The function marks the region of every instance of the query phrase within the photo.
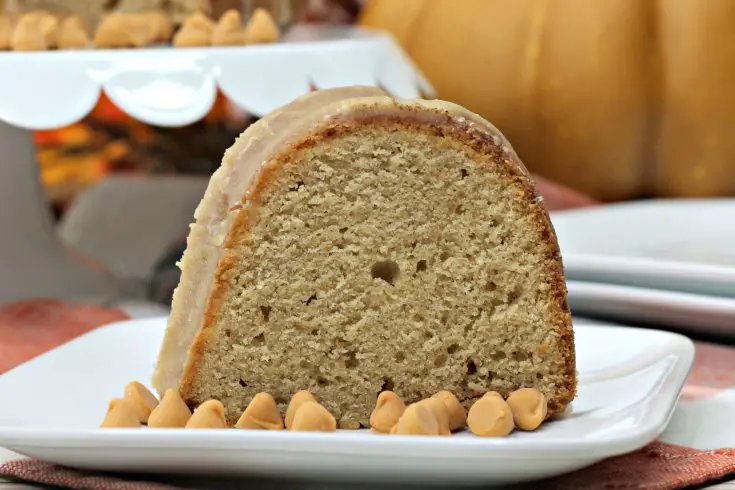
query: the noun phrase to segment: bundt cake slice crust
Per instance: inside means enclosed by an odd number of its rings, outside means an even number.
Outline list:
[[[332,115],[269,160],[240,204],[229,209],[235,216],[224,243],[202,325],[190,349],[179,388],[191,406],[213,397],[225,402],[228,420],[234,421],[255,393],[268,390],[284,406],[289,396],[298,389],[310,388],[347,428],[365,425],[378,392],[389,387],[411,402],[446,388],[468,402],[490,389],[506,393],[520,386],[535,386],[548,396],[551,414],[563,410],[577,391],[573,339],[560,254],[549,218],[524,167],[505,142],[472,117],[458,117],[439,103],[402,103],[384,98],[355,101],[334,108]]]

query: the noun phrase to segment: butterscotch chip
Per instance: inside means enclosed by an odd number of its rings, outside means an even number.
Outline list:
[[[55,16],[47,14],[41,17],[41,30],[48,50],[49,49],[54,49],[58,47],[59,28],[59,21]]]
[[[448,391],[444,390],[435,394],[432,398],[440,399],[446,406],[449,417],[449,427],[450,431],[456,431],[464,428],[466,424],[466,420],[467,416],[466,411],[455,395]]]
[[[303,403],[308,402],[316,402],[316,400],[312,394],[306,390],[302,390],[293,395],[289,404],[286,411],[285,418],[285,428],[290,429],[296,413],[298,409]]]
[[[257,8],[253,13],[248,22],[244,30],[245,40],[246,44],[267,43],[276,42],[280,37],[280,32],[276,23],[268,10],[261,8]]]
[[[239,12],[233,9],[224,13],[215,27],[212,34],[212,45],[217,46],[229,46],[242,45],[246,43],[245,32],[242,25],[242,20]]]
[[[514,423],[512,411],[506,402],[501,397],[491,396],[484,396],[473,404],[469,411],[467,419],[467,424],[471,432],[477,436],[488,437],[502,437],[506,436],[512,432],[514,427]]]
[[[108,15],[104,18],[98,27],[94,37],[94,43],[97,48],[138,48],[150,45],[153,42],[155,34],[154,29],[146,19],[138,14],[116,12]]]
[[[0,15],[0,50],[7,50],[11,48],[11,40],[13,33],[13,28],[11,20],[8,18]]]
[[[76,16],[72,16],[64,19],[61,24],[58,39],[58,45],[59,49],[80,49],[88,47],[90,43],[90,38],[84,26],[82,19]]]
[[[165,12],[159,11],[150,11],[141,13],[141,17],[148,23],[152,32],[153,42],[166,42],[172,39],[174,28],[173,22]]]
[[[531,431],[537,429],[547,417],[547,402],[544,395],[534,388],[521,388],[511,393],[508,398],[507,402],[512,411],[515,423],[521,430]]]
[[[201,12],[197,12],[186,19],[179,31],[174,36],[172,44],[176,47],[192,47],[207,46],[211,44],[212,35],[215,25],[211,19]]]
[[[184,427],[190,429],[223,429],[228,427],[225,419],[225,412],[223,404],[217,400],[208,400],[201,404],[194,412]]]
[[[115,398],[109,402],[107,411],[100,428],[139,428],[141,425],[135,407],[132,402],[123,398]]]
[[[294,416],[290,429],[294,431],[308,431],[331,432],[336,431],[336,420],[328,410],[320,404],[315,401],[304,401],[298,408]]]
[[[128,47],[128,34],[124,32],[124,14],[116,13],[105,16],[99,24],[95,33],[93,41],[96,48],[119,47]]]
[[[188,47],[196,47],[209,46],[211,43],[211,33],[198,29],[193,28],[187,29],[181,28],[174,36],[172,43],[173,46],[181,48]]]
[[[14,51],[42,51],[48,49],[47,41],[42,29],[42,16],[36,15],[28,14],[21,17],[14,29],[11,39],[11,46]]]
[[[153,409],[148,419],[148,426],[154,428],[184,428],[192,415],[190,410],[177,391],[173,389],[168,389],[165,393],[159,404]]]
[[[384,391],[379,394],[376,405],[370,417],[370,425],[373,431],[379,433],[389,433],[403,414],[406,408],[405,404],[401,398],[392,391]]]
[[[442,400],[432,397],[420,401],[418,404],[427,408],[435,418],[437,420],[439,435],[444,436],[452,435],[449,426],[449,414],[446,406]]]
[[[415,403],[408,406],[394,427],[391,429],[390,434],[397,435],[424,435],[435,436],[439,435],[439,425],[435,417],[425,405]]]
[[[280,430],[284,429],[284,424],[280,414],[275,400],[269,393],[258,393],[249,404],[235,425],[235,428],[248,429]]]
[[[152,410],[158,405],[159,401],[146,387],[137,381],[133,381],[127,385],[124,390],[124,397],[132,403],[136,410],[136,413],[141,423],[147,423],[147,422]]]

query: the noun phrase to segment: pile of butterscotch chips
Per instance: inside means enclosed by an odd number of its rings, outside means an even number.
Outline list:
[[[447,436],[467,428],[475,435],[485,437],[505,437],[517,429],[533,432],[547,419],[547,403],[543,394],[532,388],[522,388],[513,392],[505,399],[497,392],[489,392],[473,403],[468,412],[453,393],[441,391],[428,398],[408,405],[393,391],[380,392],[370,419],[371,430],[376,433],[402,435]],[[230,428],[225,419],[225,409],[220,401],[212,399],[201,404],[192,412],[176,390],[168,389],[160,401],[143,384],[133,381],[125,387],[123,397],[111,400],[101,428],[139,428],[145,426],[153,428],[218,429]],[[333,432],[337,430],[336,418],[308,391],[302,390],[293,395],[282,418],[275,400],[268,392],[255,395],[233,428],[241,429]]]

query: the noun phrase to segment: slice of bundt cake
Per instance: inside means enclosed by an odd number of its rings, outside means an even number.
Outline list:
[[[212,397],[224,402],[228,421],[234,423],[256,392],[269,392],[283,406],[294,392],[308,388],[345,427],[366,426],[378,392],[390,388],[410,403],[447,389],[467,403],[492,389],[505,395],[518,387],[536,387],[549,400],[549,414],[562,411],[576,391],[575,354],[561,258],[552,224],[527,170],[498,130],[480,117],[456,105],[439,101],[398,101],[373,88],[352,87],[311,93],[268,115],[246,130],[227,152],[195,214],[181,266],[183,270],[152,383],[160,393],[175,387],[192,407]]]

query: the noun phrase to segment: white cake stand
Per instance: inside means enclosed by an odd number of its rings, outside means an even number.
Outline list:
[[[352,85],[380,86],[400,99],[434,95],[432,88],[393,40],[387,35],[358,28],[330,28],[305,26],[293,29],[282,43],[245,47],[176,49],[165,47],[135,50],[102,50],[25,53],[0,52],[0,246],[0,303],[40,296],[101,302],[116,301],[116,289],[111,276],[76,260],[58,239],[39,179],[31,131],[58,128],[79,121],[94,108],[102,91],[119,107],[135,118],[154,125],[172,127],[190,124],[206,115],[214,103],[218,88],[233,102],[251,114],[260,116],[312,89]]]

